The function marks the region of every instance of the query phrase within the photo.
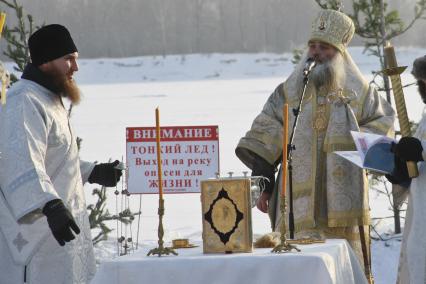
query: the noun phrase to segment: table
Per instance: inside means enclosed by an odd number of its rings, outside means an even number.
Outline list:
[[[171,283],[177,284],[182,283],[224,284],[231,283],[258,284],[263,283],[295,283],[299,284],[308,283],[325,284],[334,283],[338,284],[367,283],[363,271],[352,250],[345,240],[335,239],[320,244],[302,245],[297,246],[303,251],[280,254],[271,253],[271,249],[255,249],[253,253],[217,254],[202,254],[202,246],[189,249],[178,249],[179,256],[145,256],[150,248],[141,249],[133,254],[116,258],[101,264],[91,284],[121,283],[130,284],[156,283],[154,284]]]

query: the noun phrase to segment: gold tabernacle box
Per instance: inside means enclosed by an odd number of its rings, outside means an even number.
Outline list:
[[[202,208],[203,230],[202,234],[203,240],[203,253],[222,253],[245,252],[252,252],[253,244],[251,210],[251,193],[250,189],[251,183],[249,178],[221,178],[201,181],[201,196]]]

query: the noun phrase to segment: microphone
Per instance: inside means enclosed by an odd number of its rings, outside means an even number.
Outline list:
[[[303,70],[303,74],[306,78],[312,70],[316,65],[316,63],[315,59],[310,57],[306,61],[305,66]]]

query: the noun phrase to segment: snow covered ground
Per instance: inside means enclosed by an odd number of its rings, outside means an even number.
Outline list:
[[[162,57],[141,57],[118,59],[102,59],[80,60],[80,71],[75,75],[84,95],[82,103],[73,110],[72,122],[79,137],[83,138],[81,157],[88,161],[125,158],[125,128],[129,126],[155,126],[154,109],[159,106],[161,114],[161,124],[165,126],[182,125],[218,125],[220,136],[220,156],[221,174],[225,175],[232,170],[238,176],[248,169],[234,156],[234,149],[239,139],[248,129],[270,94],[292,71],[291,54],[209,54],[207,55],[181,55]],[[201,207],[199,194],[184,194],[182,195],[165,195],[166,212],[164,222],[166,242],[182,237],[189,238],[191,242],[201,241]],[[395,283],[400,244],[398,240],[373,242],[373,272],[377,284]],[[143,246],[154,246],[157,239],[158,218],[157,213],[158,197],[154,195],[142,195],[142,215],[140,223],[139,243]],[[371,70],[378,70],[377,58],[364,55],[361,47],[354,47],[349,50],[363,73],[370,79]],[[423,104],[416,92],[416,87],[412,86],[405,90],[410,119],[419,121],[423,108]],[[391,216],[387,199],[372,190],[370,204],[373,217]],[[102,242],[96,247],[97,258],[99,262],[116,256],[116,231],[112,231],[109,241]],[[397,51],[398,64],[410,66],[415,58],[426,54],[426,49],[402,48]],[[268,216],[253,209],[253,230],[256,235],[270,232]],[[114,189],[110,189],[108,196],[108,209],[113,215],[116,211],[116,200],[113,193]],[[377,227],[380,233],[392,232],[391,220],[386,219]],[[139,205],[139,196],[132,196],[130,200],[131,209],[137,212]],[[415,82],[407,70],[402,76],[403,84]],[[94,203],[94,198],[90,195],[94,186],[86,185],[88,203]],[[136,222],[132,228],[133,239],[136,239]],[[109,226],[115,230],[115,222],[110,222]]]

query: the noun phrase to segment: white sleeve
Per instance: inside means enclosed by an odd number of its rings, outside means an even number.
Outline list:
[[[96,164],[94,163],[85,161],[80,159],[80,168],[82,179],[83,184],[87,182],[90,175],[92,171]]]
[[[1,192],[8,204],[14,217],[17,221],[29,213],[43,207],[45,203],[53,199],[59,198],[47,173],[45,165],[49,129],[52,124],[52,119],[48,117],[44,108],[41,103],[36,100],[32,99],[30,95],[23,93],[10,99],[7,105],[0,110],[0,182]]]

